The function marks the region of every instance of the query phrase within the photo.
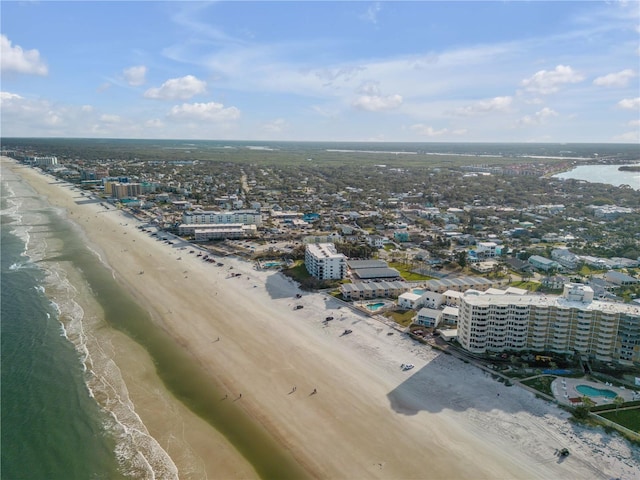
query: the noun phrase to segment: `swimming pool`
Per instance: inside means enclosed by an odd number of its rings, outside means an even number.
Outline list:
[[[385,305],[385,303],[379,302],[380,303],[367,304],[364,306],[368,309],[372,311],[376,311],[381,308]]]
[[[280,267],[282,264],[282,262],[270,261],[272,262],[266,262],[262,264],[264,268],[271,268]]]
[[[413,293],[417,295],[421,295],[425,293],[425,290],[421,289],[413,289]]]
[[[576,390],[580,393],[592,397],[604,397],[612,399],[618,396],[616,393],[610,390],[604,389],[598,389],[590,386],[584,385],[577,385]]]

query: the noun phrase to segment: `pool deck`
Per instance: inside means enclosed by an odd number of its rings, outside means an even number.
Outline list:
[[[606,390],[610,390],[616,393],[627,401],[631,401],[640,398],[640,394],[634,396],[635,390],[622,388],[617,387],[583,379],[558,377],[551,384],[551,388],[554,396],[558,402],[568,405],[575,404],[569,400],[573,398],[581,399],[584,395],[577,391],[576,388],[579,385],[586,385],[597,389]],[[613,400],[605,397],[596,397],[590,396],[596,405],[613,404]]]

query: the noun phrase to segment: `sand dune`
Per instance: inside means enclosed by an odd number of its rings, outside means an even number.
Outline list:
[[[64,208],[72,220],[82,227],[95,250],[104,256],[117,278],[152,315],[159,328],[165,329],[208,373],[231,399],[243,394],[237,404],[295,458],[310,477],[339,479],[384,478],[394,479],[427,478],[521,479],[633,478],[640,469],[640,454],[617,436],[576,427],[567,421],[568,414],[522,390],[495,382],[478,369],[413,342],[379,320],[357,313],[326,295],[304,293],[296,300],[297,286],[278,273],[255,270],[252,263],[226,257],[221,267],[203,261],[177,244],[168,246],[136,228],[137,222],[121,213],[78,198],[78,193],[31,169],[17,167],[20,174],[53,204]],[[143,353],[125,347],[129,341],[113,333],[116,350],[114,360],[124,373],[137,414],[176,463],[181,478],[247,478],[258,476],[236,450],[211,427],[173,398],[163,387]],[[566,446],[572,453],[560,462],[553,452]],[[401,363],[416,364],[410,372],[400,370]],[[330,322],[321,321],[329,314],[336,318]],[[354,333],[340,336],[346,327]]]

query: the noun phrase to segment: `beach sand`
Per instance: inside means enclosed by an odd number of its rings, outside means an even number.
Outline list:
[[[367,317],[322,294],[304,293],[280,273],[255,270],[253,264],[236,258],[220,259],[224,266],[207,263],[177,243],[169,246],[137,228],[138,222],[113,208],[108,210],[33,169],[17,166],[13,168],[53,205],[64,208],[70,219],[82,228],[92,246],[111,267],[116,278],[151,315],[157,326],[167,332],[209,375],[212,382],[292,456],[309,477],[339,479],[384,478],[392,479],[523,478],[633,478],[640,469],[640,454],[618,436],[569,424],[569,414],[520,388],[503,386],[475,367],[414,342],[377,319]],[[180,478],[255,478],[259,475],[227,439],[172,396],[159,379],[147,352],[119,331],[106,329],[99,341],[121,373],[137,415],[174,462]],[[572,454],[561,462],[554,453],[565,446]],[[99,308],[86,295],[87,310],[99,316]],[[401,363],[416,364],[412,371],[401,371]],[[332,322],[322,323],[327,314],[336,317]],[[341,336],[347,327],[354,333]]]

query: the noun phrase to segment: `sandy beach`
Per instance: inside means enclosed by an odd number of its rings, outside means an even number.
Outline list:
[[[158,328],[164,330],[201,366],[226,397],[220,408],[230,402],[262,427],[282,449],[288,451],[310,478],[343,479],[381,478],[386,479],[430,478],[435,479],[540,479],[635,478],[640,468],[640,453],[617,435],[579,427],[567,421],[570,414],[520,388],[503,386],[475,367],[416,343],[377,319],[365,316],[324,295],[300,292],[295,284],[277,272],[257,270],[252,263],[234,258],[217,258],[224,266],[205,262],[182,243],[167,244],[138,229],[139,222],[113,207],[108,209],[36,170],[17,165],[13,168],[53,205],[63,208],[70,219],[84,231],[91,246],[111,268],[115,277],[151,315]],[[119,331],[105,329],[96,342],[120,371],[134,410],[151,437],[163,448],[177,468],[177,474],[170,469],[155,478],[258,478],[256,471],[223,435],[173,397],[164,387],[144,349]],[[82,296],[86,315],[100,316],[100,310],[88,293]],[[561,448],[568,448],[572,455],[561,461],[554,453]],[[413,363],[415,368],[407,372],[400,369],[402,363]],[[347,327],[354,333],[341,335]],[[322,322],[330,314],[335,320]]]

